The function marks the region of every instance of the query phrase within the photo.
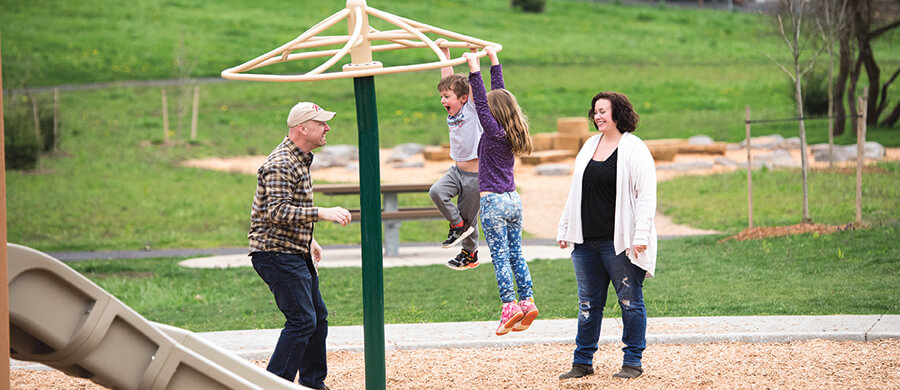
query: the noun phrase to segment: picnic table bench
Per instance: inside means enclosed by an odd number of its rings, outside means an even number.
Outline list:
[[[399,255],[399,229],[403,220],[438,219],[444,218],[435,206],[421,207],[398,207],[398,194],[405,193],[429,192],[432,183],[407,183],[405,184],[381,184],[380,188],[383,195],[382,219],[384,230],[384,237],[383,241],[385,256],[394,257]],[[359,195],[360,189],[358,184],[329,184],[325,185],[313,185],[314,192],[329,195]],[[352,220],[359,221],[362,212],[358,209],[350,209]]]

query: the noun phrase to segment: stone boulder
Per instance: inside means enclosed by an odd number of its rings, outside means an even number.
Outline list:
[[[852,161],[857,159],[857,144],[850,145],[834,145],[833,152],[834,162],[839,162]],[[866,159],[881,160],[885,157],[885,148],[877,142],[869,141],[864,144],[864,155]],[[829,155],[828,144],[817,144],[810,147],[815,161],[822,162],[829,162]]]
[[[568,164],[556,163],[551,164],[541,164],[536,167],[535,170],[538,175],[551,176],[563,176],[571,174],[572,167]]]
[[[386,161],[388,163],[399,163],[404,161],[410,157],[421,153],[425,150],[425,146],[420,144],[414,143],[406,143],[395,146],[392,150]]]

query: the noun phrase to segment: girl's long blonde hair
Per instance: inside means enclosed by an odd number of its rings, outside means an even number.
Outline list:
[[[487,99],[489,108],[492,115],[506,131],[506,136],[511,145],[511,150],[515,156],[529,155],[533,149],[531,137],[529,133],[527,118],[522,111],[514,95],[507,90],[503,89],[494,89],[487,93]]]

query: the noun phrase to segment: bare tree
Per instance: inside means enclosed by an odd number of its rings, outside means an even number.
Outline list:
[[[820,11],[816,16],[816,22],[825,47],[828,53],[829,67],[827,90],[828,96],[828,134],[829,156],[829,166],[833,166],[834,157],[833,154],[833,147],[835,131],[834,119],[835,113],[834,79],[835,55],[834,49],[839,40],[840,32],[846,29],[848,12],[849,0],[821,0],[821,6]]]
[[[780,0],[782,11],[776,15],[776,25],[787,46],[790,50],[792,59],[791,70],[770,55],[766,55],[781,68],[790,78],[794,83],[796,107],[799,120],[799,132],[801,143],[801,156],[803,196],[802,223],[808,223],[813,222],[809,216],[808,199],[808,157],[803,104],[802,83],[804,75],[814,68],[816,58],[823,49],[814,50],[814,54],[804,61],[800,56],[811,43],[808,38],[801,39],[803,27],[804,7],[806,2],[802,0]]]
[[[881,70],[876,61],[871,42],[894,29],[900,27],[900,21],[890,14],[884,3],[871,0],[851,0],[846,12],[846,25],[839,31],[840,53],[838,81],[835,85],[835,101],[842,101],[846,91],[849,112],[854,116],[856,111],[856,87],[864,70],[868,81],[868,93],[867,124],[878,124],[879,117],[888,109],[889,100],[887,90],[900,74],[900,66],[885,83],[881,85]],[[843,134],[845,119],[843,104],[835,105],[835,134]],[[894,126],[900,117],[900,103],[899,101],[881,123],[882,126]],[[885,21],[876,19],[875,15],[888,15],[887,23],[877,28],[874,26]],[[856,133],[858,121],[851,120],[851,128]],[[846,86],[848,80],[850,85]]]

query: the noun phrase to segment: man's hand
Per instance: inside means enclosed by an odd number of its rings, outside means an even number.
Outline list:
[[[469,66],[470,70],[471,73],[480,72],[480,62],[476,55],[473,53],[464,53],[462,57],[466,58]]]
[[[311,242],[310,248],[310,252],[317,274],[318,265],[322,258],[322,250],[321,246],[315,241],[314,237]]]
[[[326,208],[318,207],[318,215],[319,219],[329,220],[340,223],[343,226],[345,226],[351,222],[351,216],[350,212],[346,209],[339,207]]]
[[[568,242],[566,241],[558,241],[559,248],[562,249],[566,249],[568,246]]]

